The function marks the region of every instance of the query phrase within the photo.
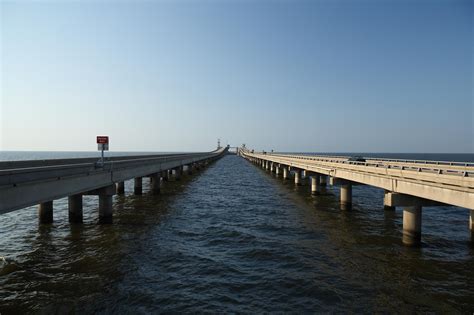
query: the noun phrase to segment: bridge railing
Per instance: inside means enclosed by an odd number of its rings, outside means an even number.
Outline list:
[[[474,177],[474,163],[462,162],[427,161],[420,164],[420,160],[403,160],[383,159],[371,158],[364,161],[351,161],[348,157],[334,156],[322,156],[302,155],[271,153],[254,153],[261,157],[264,156],[269,156],[301,160],[317,161],[329,163],[336,163],[346,165],[368,166],[380,168],[393,169],[423,173],[450,175],[465,177]],[[249,151],[242,151],[246,154],[249,154]],[[448,164],[453,162],[453,165]]]
[[[0,186],[5,185],[14,185],[28,182],[41,181],[51,179],[60,179],[64,177],[105,172],[110,172],[114,170],[149,165],[174,161],[194,159],[198,160],[201,157],[207,157],[217,155],[222,151],[213,151],[208,153],[178,154],[128,156],[110,157],[102,164],[97,164],[98,158],[62,159],[53,160],[13,161],[0,163]]]
[[[449,161],[428,160],[410,159],[396,159],[390,158],[368,157],[361,157],[366,160],[377,161],[389,162],[402,163],[425,164],[430,164],[451,166],[470,167],[474,167],[474,162]],[[313,158],[317,158],[328,159],[326,158],[335,159],[342,159],[347,160],[351,158],[351,155],[323,155],[305,154],[301,154],[285,153],[278,152],[274,153],[265,153],[271,155],[281,155],[290,156],[305,157],[305,156]]]

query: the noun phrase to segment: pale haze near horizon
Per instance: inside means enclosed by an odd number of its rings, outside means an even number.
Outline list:
[[[474,153],[473,66],[473,5],[471,1],[144,1],[124,2],[106,1],[62,2],[5,1],[0,3],[0,74],[0,150],[65,150],[91,151],[96,149],[95,135],[110,135],[112,151],[207,151],[214,148],[219,137],[223,144],[239,145],[245,142],[250,148],[282,151],[333,152],[409,152]]]

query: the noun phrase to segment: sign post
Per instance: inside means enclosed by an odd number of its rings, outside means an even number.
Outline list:
[[[109,137],[107,136],[97,136],[97,138],[98,150],[101,151],[101,158],[100,163],[103,167],[104,163],[104,151],[108,151],[109,149]]]

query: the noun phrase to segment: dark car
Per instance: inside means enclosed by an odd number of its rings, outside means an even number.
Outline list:
[[[348,161],[355,162],[366,162],[366,159],[361,156],[351,156],[353,157],[349,157],[348,160]]]

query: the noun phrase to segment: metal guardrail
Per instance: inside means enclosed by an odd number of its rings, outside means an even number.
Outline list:
[[[429,164],[442,165],[453,166],[470,167],[474,167],[474,162],[469,162],[447,161],[428,160],[406,159],[380,158],[378,157],[370,157],[360,156],[366,160],[378,161],[391,162],[404,163],[425,164]],[[272,155],[283,155],[288,156],[288,155],[304,157],[305,156],[317,158],[329,158],[348,159],[354,156],[350,155],[342,155],[338,156],[332,155],[325,155],[303,154],[305,153],[300,154],[286,153],[280,153],[277,152],[273,153],[266,153]],[[254,153],[260,153],[259,151]]]
[[[48,166],[67,165],[89,163],[95,163],[100,159],[97,157],[87,157],[85,158],[77,158],[55,159],[24,160],[16,161],[0,161],[0,171],[10,169],[17,169],[39,167]],[[183,157],[193,155],[205,155],[211,153],[215,151],[212,151],[208,153],[170,153],[151,155],[139,155],[117,156],[113,156],[104,158],[104,161],[109,162],[116,161],[137,160],[141,159],[158,158],[164,158]]]
[[[349,165],[355,165],[377,167],[383,168],[404,170],[437,174],[452,175],[466,177],[474,177],[474,163],[464,162],[435,161],[421,160],[406,160],[392,159],[364,158],[366,162],[360,161],[352,161],[346,156],[295,155],[293,154],[267,153],[263,154],[259,152],[254,153],[255,154],[302,160],[309,160],[334,163],[339,163]],[[245,153],[251,153],[247,150],[244,150]]]
[[[86,175],[103,172],[109,172],[116,170],[159,163],[164,163],[181,160],[198,159],[201,157],[207,157],[217,156],[223,152],[218,151],[213,151],[206,153],[173,154],[129,156],[111,157],[106,160],[103,165],[97,164],[98,158],[93,158],[63,159],[20,161],[0,162],[0,186],[5,185],[15,185],[30,182],[41,181],[51,179],[58,179],[69,176]]]

